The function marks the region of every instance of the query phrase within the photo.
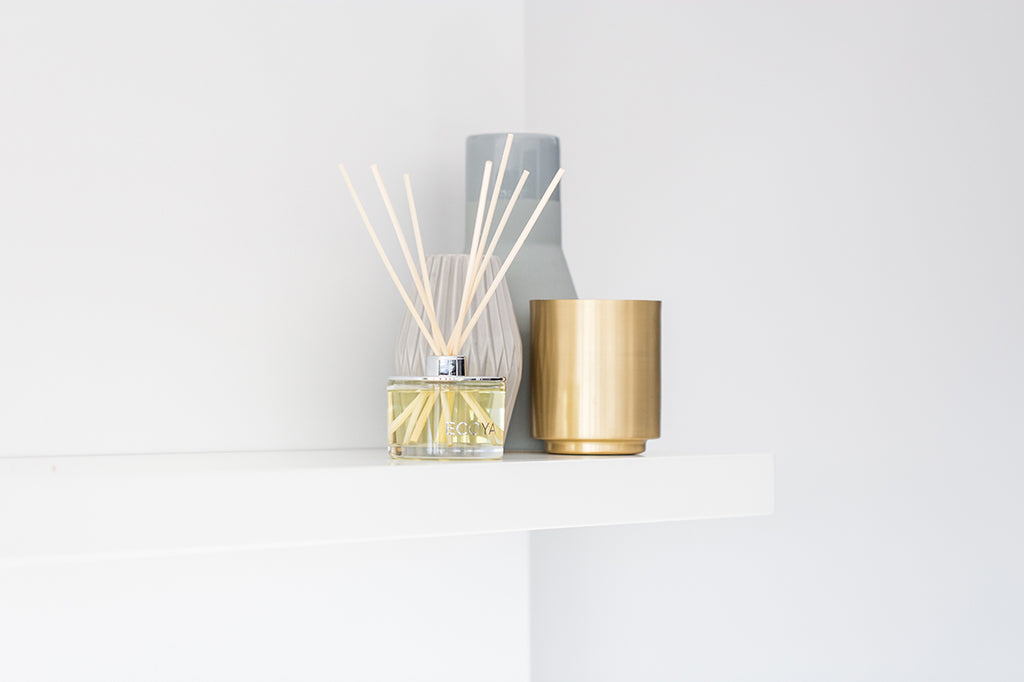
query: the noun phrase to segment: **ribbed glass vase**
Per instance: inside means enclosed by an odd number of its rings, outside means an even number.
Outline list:
[[[466,372],[468,376],[504,377],[506,381],[505,396],[505,419],[507,427],[514,409],[522,375],[523,359],[522,342],[507,284],[503,280],[459,353],[466,357]],[[427,263],[432,294],[439,324],[446,338],[451,335],[458,316],[469,257],[465,253],[428,256]],[[406,313],[396,342],[395,355],[396,374],[403,376],[423,376],[426,358],[433,353],[411,315]],[[472,316],[501,266],[500,258],[492,257],[487,265],[480,285],[470,306],[465,322]],[[416,300],[416,307],[424,322],[430,325],[421,300]]]

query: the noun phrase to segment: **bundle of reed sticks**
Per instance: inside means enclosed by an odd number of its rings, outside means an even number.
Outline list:
[[[562,167],[555,173],[537,206],[524,226],[482,299],[470,316],[469,309],[481,284],[487,264],[492,256],[529,174],[524,169],[492,236],[490,232],[514,135],[508,134],[493,187],[489,184],[494,163],[487,161],[483,170],[478,205],[469,255],[469,264],[462,292],[458,317],[447,337],[437,319],[410,178],[406,173],[403,177],[418,260],[413,259],[406,237],[377,165],[370,166],[411,276],[415,292],[423,303],[427,321],[422,318],[388,257],[366,212],[344,164],[339,167],[357,209],[369,235],[387,271],[410,313],[435,355],[458,355],[543,211],[564,173]],[[486,198],[490,188],[491,192],[489,203]]]

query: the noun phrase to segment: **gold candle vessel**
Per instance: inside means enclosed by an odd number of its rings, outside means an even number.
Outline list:
[[[647,439],[660,437],[660,334],[661,302],[641,300],[532,300],[531,305],[531,430],[534,437],[545,441],[548,453],[580,455],[603,454],[615,455],[636,454],[645,451]]]

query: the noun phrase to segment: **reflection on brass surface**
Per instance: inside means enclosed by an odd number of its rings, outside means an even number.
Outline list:
[[[531,304],[531,430],[534,437],[545,441],[549,452],[559,454],[635,454],[645,451],[646,440],[660,436],[660,301],[618,300],[532,300]]]

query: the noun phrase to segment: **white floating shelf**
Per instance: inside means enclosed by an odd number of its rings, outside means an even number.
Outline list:
[[[0,458],[0,562],[29,560],[318,545],[345,542],[772,514],[774,503],[774,464],[772,455],[650,455],[623,457],[570,457],[509,453],[503,461],[474,463],[392,462],[382,450],[317,451]]]

